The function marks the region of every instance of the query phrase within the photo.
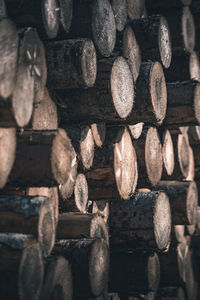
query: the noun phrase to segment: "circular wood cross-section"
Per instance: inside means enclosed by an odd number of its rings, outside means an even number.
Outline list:
[[[78,176],[77,176],[74,188],[74,198],[77,209],[81,212],[84,213],[86,212],[87,203],[88,199],[88,187],[86,178],[84,174],[78,174]]]
[[[150,77],[150,91],[152,99],[152,104],[155,115],[158,122],[158,123],[162,123],[164,119],[166,114],[167,102],[167,92],[166,83],[162,67],[160,63],[159,62],[155,62],[152,67]]]
[[[94,155],[94,140],[91,128],[88,126],[84,126],[81,132],[80,145],[80,152],[83,166],[87,169],[90,169],[93,163]]]
[[[198,55],[196,51],[193,51],[190,55],[189,62],[190,78],[192,80],[200,81],[200,64]]]
[[[163,161],[164,167],[166,171],[168,176],[172,175],[174,168],[174,153],[173,142],[169,130],[166,130],[163,135],[163,145],[162,149],[163,157]]]
[[[133,78],[128,64],[124,58],[122,57],[118,57],[115,61],[112,68],[110,81],[112,97],[114,106],[117,113],[120,117],[121,118],[126,118],[131,112],[133,107],[134,99],[134,91]]]
[[[178,149],[178,155],[179,165],[182,173],[185,178],[187,177],[189,173],[190,160],[190,156],[189,145],[186,136],[182,134],[179,134],[178,137],[178,141],[177,145]]]
[[[186,203],[187,207],[186,209],[187,213],[187,217],[190,224],[196,224],[197,217],[198,199],[198,192],[197,187],[195,181],[191,182],[188,188],[187,195],[187,201]]]
[[[158,35],[159,45],[160,55],[162,63],[165,68],[167,68],[170,66],[171,62],[172,54],[171,43],[170,30],[166,19],[162,16],[160,20],[159,31]]]
[[[94,140],[97,147],[102,147],[103,144],[105,139],[106,133],[106,124],[103,122],[99,123],[95,123],[91,124],[91,128]]]
[[[160,280],[160,264],[158,256],[155,252],[154,254],[148,257],[148,270],[149,270],[148,274],[149,280],[148,278],[149,286],[149,290],[152,291],[157,291],[159,286]]]
[[[42,8],[42,12],[43,22],[47,36],[52,39],[56,37],[59,29],[59,12],[57,0],[44,0],[41,2]]]
[[[82,70],[84,82],[87,87],[91,87],[94,85],[96,78],[97,68],[97,64],[96,51],[93,42],[90,40],[86,40],[83,45],[82,54],[81,61],[82,59]]]
[[[119,142],[117,142],[114,146],[114,167],[115,177],[117,185],[118,190],[120,195],[124,200],[128,200],[135,190],[137,182],[137,159],[135,150],[133,146],[132,141],[127,129],[125,129],[121,138]]]
[[[195,29],[194,20],[190,10],[189,7],[185,6],[183,9],[182,20],[182,28],[184,44],[185,47],[188,52],[192,52],[194,50],[195,42]]]
[[[198,122],[200,123],[200,84],[197,84],[194,91],[194,106],[195,116]]]
[[[139,18],[141,18],[143,14],[145,6],[145,1],[143,0],[127,0],[128,10],[128,15],[131,20]]]
[[[116,25],[116,29],[121,32],[124,28],[126,24],[127,18],[127,1],[125,0],[113,0],[111,1],[113,12],[115,17]]]
[[[141,136],[144,124],[145,123],[140,122],[142,123],[138,123],[134,125],[128,125],[128,127],[132,137],[134,138],[132,139],[137,139]]]
[[[154,185],[160,181],[162,174],[163,167],[162,148],[160,140],[158,134],[157,129],[151,126],[148,130],[146,137],[145,146],[145,158],[146,168],[148,176],[148,178],[152,185]]]

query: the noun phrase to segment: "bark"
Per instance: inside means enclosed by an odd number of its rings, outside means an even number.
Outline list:
[[[73,299],[72,294],[73,296],[72,275],[71,268],[69,263],[66,259],[61,256],[51,256],[45,260],[45,271],[44,282],[41,295],[40,298],[41,300],[52,299],[62,299],[71,300]]]
[[[72,161],[72,145],[66,133],[62,128],[57,131],[25,131],[17,134],[17,139],[16,158],[11,172],[9,178],[9,185],[15,186],[26,187],[33,186],[37,187],[42,186],[52,186],[65,183],[68,178],[68,173],[71,167]]]
[[[156,185],[160,181],[163,167],[162,148],[159,136],[156,128],[150,126],[150,128],[143,130],[142,134],[138,140],[133,140],[133,145],[136,151],[137,156],[138,168],[138,187],[147,187]]]
[[[110,262],[110,280],[109,291],[114,291],[118,293],[123,296],[130,296],[139,293],[147,294],[149,292],[156,292],[159,286],[160,276],[160,268],[159,259],[156,253],[151,255],[144,254],[138,253],[111,253]]]
[[[47,61],[48,77],[47,84],[50,89],[59,89],[78,88],[91,87],[95,84],[97,70],[96,51],[94,45],[92,41],[87,39],[74,39],[72,40],[58,41],[54,42],[50,42],[46,44],[46,53]]]
[[[162,181],[157,185],[156,189],[158,189],[164,191],[167,195],[169,199],[172,213],[172,224],[175,225],[184,225],[195,224],[197,215],[196,213],[198,205],[198,191],[195,182],[184,182],[186,183],[171,181]]]
[[[0,196],[0,232],[12,233],[14,231],[18,233],[29,234],[34,235],[37,239],[40,245],[43,252],[44,257],[48,256],[53,248],[55,240],[56,232],[55,224],[54,209],[47,197],[33,196]]]
[[[111,2],[113,13],[115,18],[116,28],[119,32],[123,31],[123,30],[125,27],[127,19],[127,1],[125,0],[112,0]]]
[[[0,233],[0,261],[1,259],[0,268],[0,273],[1,283],[0,287],[2,299],[8,300],[13,299],[23,299],[38,300],[39,298],[42,285],[43,277],[43,264],[42,253],[39,245],[32,237],[32,236],[20,234],[9,234]]]
[[[145,8],[145,0],[127,0],[128,11],[128,15],[131,20],[141,18]]]
[[[106,139],[102,148],[95,151],[94,160],[92,168],[85,173],[88,183],[88,198],[93,201],[102,200],[106,200],[121,199],[128,200],[135,190],[137,182],[137,160],[135,150],[132,143],[128,130],[123,127],[111,127],[107,129]]]
[[[95,123],[91,124],[91,128],[93,136],[95,143],[96,146],[101,148],[105,140],[106,132],[106,124],[103,122],[99,123]]]
[[[111,241],[110,239],[111,249],[131,251],[138,249],[147,250],[155,250],[165,251],[169,245],[171,229],[171,212],[168,198],[164,192],[136,192],[134,196],[131,200],[125,202],[123,201],[112,201],[110,205],[110,227]]]
[[[142,61],[147,61],[151,60],[154,61],[158,61],[163,64],[164,67],[167,68],[170,66],[172,54],[171,43],[170,31],[169,26],[167,20],[162,16],[156,15],[154,16],[150,16],[146,18],[141,18],[133,20],[129,24],[133,30],[141,50]]]
[[[100,296],[103,291],[108,283],[109,261],[109,256],[107,243],[101,239],[85,239],[83,240],[60,240],[55,244],[54,253],[58,255],[62,255],[69,260],[72,267],[73,282],[74,290],[74,299],[79,299],[83,297],[91,297]]]

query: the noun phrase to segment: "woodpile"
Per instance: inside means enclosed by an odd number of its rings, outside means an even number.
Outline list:
[[[0,0],[0,300],[134,300],[138,299],[151,300],[200,300],[200,103],[200,63],[199,59],[200,43],[200,0],[191,0]]]

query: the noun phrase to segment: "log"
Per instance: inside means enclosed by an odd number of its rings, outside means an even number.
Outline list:
[[[105,222],[101,216],[97,215],[90,214],[70,213],[62,213],[61,215],[60,213],[57,229],[57,236],[56,234],[57,239],[72,239],[95,238],[101,238],[105,240],[108,244],[109,246],[109,237],[108,230],[106,226]]]
[[[58,1],[59,5],[59,9],[60,15],[59,13],[60,21],[60,26],[59,31],[62,31],[62,28],[64,32],[69,33],[71,25],[73,13],[73,0],[60,0]]]
[[[60,256],[52,256],[48,258],[47,258],[45,262],[45,271],[44,282],[40,298],[41,300],[52,299],[66,299],[71,300],[73,299],[72,294],[73,296],[72,275],[71,268],[68,261],[64,257]]]
[[[195,165],[194,156],[193,152],[192,147],[189,146],[189,170],[187,178],[186,176],[186,181],[193,181],[195,177]]]
[[[129,23],[134,32],[136,39],[137,40],[141,50],[142,61],[147,61],[151,60],[154,61],[158,61],[163,64],[164,67],[167,68],[170,66],[172,55],[171,42],[171,38],[169,26],[167,21],[164,16],[156,15],[154,16],[150,16],[146,18],[142,18],[136,19],[130,22]]]
[[[99,123],[95,123],[91,124],[91,128],[94,140],[96,146],[101,148],[105,140],[106,132],[106,124],[103,122]]]
[[[188,134],[189,142],[191,146],[200,144],[200,126],[198,125],[196,126],[191,126],[189,127],[187,132]]]
[[[79,163],[79,169],[86,169],[86,170],[90,169],[93,163],[94,155],[94,140],[92,132],[90,126],[83,126],[76,124],[78,125],[64,126],[63,126],[67,134],[70,139],[73,146],[76,152],[78,161]]]
[[[127,0],[128,11],[128,15],[131,20],[141,18],[145,7],[145,0]]]
[[[6,0],[7,13],[15,22],[19,28],[26,27],[35,27],[41,36],[45,38],[56,38],[59,28],[59,7],[56,0],[51,1],[49,0],[42,1],[13,0]]]
[[[159,286],[160,276],[160,268],[159,259],[156,253],[150,255],[139,253],[111,253],[110,260],[110,278],[109,291],[119,293],[121,297],[135,295],[139,293],[146,294],[149,292],[156,292]]]
[[[47,84],[50,89],[60,89],[77,88],[92,87],[94,84],[96,79],[97,67],[96,51],[94,45],[92,41],[88,39],[75,39],[71,40],[57,41],[46,43],[46,49],[47,67],[48,73]]]
[[[186,257],[185,264],[185,282],[188,299],[198,299],[198,282],[196,276],[196,266],[194,263],[194,257],[193,250],[191,249],[189,249]]]
[[[110,230],[111,240],[110,238],[111,249],[131,251],[138,249],[147,250],[157,250],[164,251],[167,249],[170,242],[171,226],[171,214],[169,200],[166,194],[162,192],[136,192],[131,200],[127,201],[112,201],[110,205]]]
[[[68,172],[70,171],[72,160],[71,154],[73,149],[69,138],[63,129],[59,129],[58,131],[30,131],[18,132],[17,139],[16,158],[11,172],[9,177],[8,184],[14,186],[26,187],[33,186],[37,187],[42,186],[54,186],[60,184],[64,184],[68,178]]]
[[[111,5],[108,0],[94,0],[96,1],[88,0],[79,0],[73,3],[73,15],[72,22],[68,38],[88,38],[93,40],[96,47],[100,55],[107,57],[111,54],[114,48],[116,39],[116,30],[115,19]]]
[[[172,174],[174,170],[174,150],[172,138],[169,130],[166,129],[162,131],[161,130],[160,134],[162,146],[163,162],[163,173],[167,174],[168,176],[172,175]]]
[[[131,135],[133,139],[137,139],[141,136],[143,129],[144,123],[140,122],[142,123],[138,123],[134,125],[128,125],[128,128]]]
[[[13,299],[22,299],[39,300],[40,293],[42,285],[44,269],[43,268],[43,262],[42,253],[39,245],[30,235],[16,234],[9,234],[0,233],[0,279],[1,279],[0,292],[2,299],[8,300]]]
[[[41,247],[44,257],[47,257],[51,252],[54,246],[56,233],[55,221],[54,212],[54,208],[49,201],[48,197],[34,196],[10,196],[6,195],[4,196],[0,196],[0,232],[9,233],[15,232],[17,233],[30,234],[34,235],[37,239]]]
[[[156,185],[160,181],[163,167],[162,148],[159,135],[157,129],[152,127],[143,130],[142,134],[138,140],[133,140],[133,145],[135,149],[137,155],[138,169],[138,187],[147,187]]]
[[[174,147],[174,164],[175,162],[173,174],[169,176],[167,174],[163,174],[162,176],[162,180],[173,180],[180,181],[188,177],[190,170],[190,161],[191,163],[190,156],[190,149],[188,141],[186,136],[187,135],[175,133],[174,135],[171,131],[171,135]]]
[[[167,83],[167,87],[168,103],[165,121],[164,120],[164,125],[169,127],[194,125],[198,125],[200,121],[200,114],[199,101],[198,101],[200,93],[200,83],[195,83],[191,81],[186,82]]]
[[[108,247],[106,241],[99,239],[85,239],[83,240],[61,240],[56,242],[54,249],[54,253],[57,255],[62,255],[69,260],[72,268],[73,281],[74,293],[74,299],[79,299],[83,297],[91,297],[100,296],[104,290],[108,282],[109,264],[109,256]]]
[[[105,201],[101,201],[102,200],[98,201],[95,202],[94,200],[92,203],[92,212],[93,214],[97,214],[103,217],[104,220],[106,224],[108,224],[109,214],[109,203]]]
[[[107,127],[106,138],[105,143],[101,149],[97,148],[95,152],[93,165],[92,168],[85,173],[88,183],[88,198],[93,201],[104,200],[121,199],[128,200],[135,190],[137,182],[137,159],[135,151],[129,134],[127,129],[123,127],[117,127]]]
[[[156,189],[158,189],[164,191],[167,195],[169,199],[172,213],[172,224],[175,225],[187,225],[194,224],[196,223],[197,213],[196,215],[198,204],[198,192],[197,187],[195,182],[187,182],[167,181],[160,181],[157,186]]]
[[[200,79],[200,69],[199,54],[195,51],[190,52],[192,53],[184,53],[178,56],[172,56],[172,59],[171,64],[169,68],[164,70],[165,77],[167,82],[175,82],[179,81],[179,82],[192,80],[199,81]]]
[[[74,187],[74,191],[72,195],[68,198],[65,198],[65,199],[61,197],[60,202],[60,207],[62,211],[69,212],[77,212],[86,213],[87,209],[88,199],[88,187],[86,178],[84,174],[79,173],[76,178]],[[59,190],[62,194],[62,190],[60,190],[64,187],[59,187]]]
[[[93,123],[105,121],[112,124],[117,123],[129,124],[129,125],[143,122],[160,125],[165,117],[167,102],[167,93],[164,75],[161,65],[157,62],[153,63],[151,62],[141,65],[140,72],[136,85],[136,95],[134,100],[133,89],[133,85],[132,76],[127,63],[124,58],[118,57],[112,64],[113,58],[101,60],[98,64],[98,70],[101,71],[97,73],[96,88],[84,90],[77,89],[60,91],[56,91],[53,96],[55,101],[59,107],[58,111],[61,119],[61,123],[65,124],[78,123]],[[109,72],[101,72],[102,68],[105,67],[108,61],[110,65],[108,66]],[[134,106],[133,108],[133,103],[135,100]]]
[[[103,59],[98,62],[98,70],[96,82],[96,88],[92,88],[83,90],[77,89],[54,91],[54,99],[59,107],[59,112],[61,120],[61,123],[66,124],[77,123],[83,122],[88,123],[92,120],[92,123],[101,121],[125,119],[131,113],[133,105],[134,99],[133,81],[131,72],[125,59],[121,57],[115,58]]]
[[[113,13],[115,18],[116,28],[119,32],[123,31],[123,30],[125,27],[127,19],[127,1],[125,0],[112,0],[111,2]]]
[[[185,238],[184,234],[185,232],[185,226],[183,225],[175,225],[174,227],[173,225],[172,234],[174,240],[175,238],[177,242],[180,243],[184,242]]]

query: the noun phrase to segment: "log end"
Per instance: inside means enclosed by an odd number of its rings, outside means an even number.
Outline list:
[[[102,122],[103,123],[95,123],[91,124],[91,128],[94,140],[97,147],[102,147],[103,144],[105,140],[106,132],[106,124]]]
[[[120,118],[127,118],[127,117],[131,112],[133,107],[134,99],[134,89],[133,78],[127,62],[126,61],[123,57],[118,57],[115,61],[112,68],[110,81],[111,87],[112,98],[115,109]]]
[[[195,88],[194,95],[194,106],[195,116],[198,122],[200,123],[200,84],[197,84]]]
[[[73,12],[73,0],[59,0],[60,10],[60,22],[62,26],[67,33],[69,32],[72,20]]]
[[[174,168],[174,151],[173,142],[169,130],[165,130],[163,137],[163,148],[162,146],[163,159],[164,167],[168,176],[172,175]]]
[[[42,6],[41,11],[42,9],[42,14],[43,22],[47,36],[51,39],[55,38],[57,36],[59,28],[59,11],[57,5],[57,1],[55,0],[46,0],[42,1]]]
[[[127,18],[127,1],[125,0],[112,0],[111,3],[114,15],[115,16],[116,28],[119,32],[123,31],[124,28],[126,24]]]
[[[106,226],[106,224],[102,216],[96,215],[92,218],[90,230],[90,237],[93,238],[99,238],[104,239],[107,243],[109,246],[109,237],[108,230]]]
[[[82,71],[84,82],[87,87],[92,87],[94,84],[96,80],[97,68],[97,62],[96,51],[93,42],[90,40],[86,40],[83,45],[82,54],[81,61],[82,59]]]
[[[132,137],[134,138],[132,139],[137,139],[141,136],[143,129],[144,123],[140,122],[142,123],[138,123],[134,125],[128,125],[128,128],[130,132]]]
[[[199,58],[197,52],[193,51],[190,55],[189,63],[190,77],[191,80],[200,81],[200,65]]]
[[[128,10],[128,15],[131,20],[137,19],[142,17],[143,13],[145,9],[145,0],[127,0]]]
[[[84,174],[78,174],[78,176],[77,176],[74,188],[74,198],[77,209],[82,213],[85,213],[86,211],[88,199],[88,187],[86,178]]]
[[[148,257],[148,277],[149,287],[148,285],[149,291],[157,291],[159,286],[160,280],[160,264],[158,256],[155,252],[153,255]]]
[[[190,9],[188,6],[184,6],[186,7],[183,7],[182,20],[182,31],[184,43],[184,45],[187,51],[191,53],[194,49],[195,45],[195,28],[193,16],[191,13]]]
[[[190,159],[190,150],[188,141],[185,135],[181,134],[179,134],[178,137],[178,141],[177,145],[178,149],[178,155],[179,165],[184,178],[188,178],[187,177],[189,173]]]
[[[159,47],[160,55],[162,63],[165,68],[169,68],[170,64],[171,64],[172,54],[171,43],[170,30],[168,24],[168,23],[165,17],[161,16],[159,28],[158,38],[159,42]]]
[[[85,169],[90,169],[93,163],[94,157],[94,140],[91,128],[89,127],[91,126],[86,126],[81,129],[80,147],[80,151],[82,163]]]
[[[191,182],[188,189],[187,196],[187,217],[190,225],[191,224],[196,224],[197,218],[198,199],[198,191],[197,186],[195,182]]]

